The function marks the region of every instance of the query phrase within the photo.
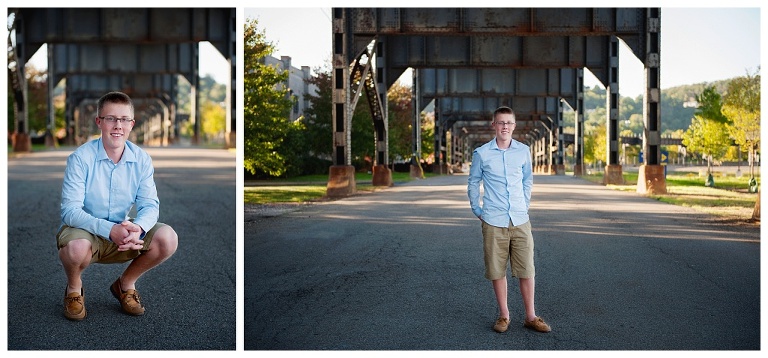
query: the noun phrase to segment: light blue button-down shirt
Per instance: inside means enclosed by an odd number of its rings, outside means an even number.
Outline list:
[[[68,156],[63,183],[60,213],[63,225],[79,228],[108,239],[111,227],[127,219],[131,209],[136,204],[136,216],[134,223],[142,227],[145,234],[156,224],[159,216],[159,201],[153,176],[154,170],[150,156],[144,151],[133,143],[126,141],[125,149],[120,160],[116,165],[107,155],[100,137],[82,145]]]
[[[505,228],[509,227],[510,219],[514,227],[523,224],[529,220],[528,212],[533,182],[531,154],[528,146],[513,139],[509,148],[505,150],[499,148],[495,138],[489,142],[478,148],[473,152],[472,163],[469,174],[467,190],[471,208],[474,214],[490,225]],[[481,209],[480,204],[480,183],[482,179],[484,192]]]

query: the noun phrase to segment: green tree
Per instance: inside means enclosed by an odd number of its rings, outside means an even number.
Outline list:
[[[584,102],[585,109],[604,108],[606,104],[606,90],[596,85],[592,89],[586,88],[584,90]]]
[[[264,65],[263,59],[271,54],[275,49],[274,45],[266,40],[264,30],[257,30],[258,20],[250,19],[246,21],[244,32],[244,149],[244,166],[253,174],[261,172],[274,176],[280,176],[286,173],[286,156],[278,151],[291,130],[295,128],[288,118],[292,104],[287,95],[288,88],[279,89],[278,85],[284,83],[288,76],[288,72],[280,72],[276,67]]]
[[[329,69],[322,70],[318,68],[314,71],[318,74],[306,80],[317,87],[316,93],[305,93],[305,99],[309,101],[309,106],[304,111],[303,122],[305,127],[304,136],[307,150],[303,154],[303,174],[327,174],[330,166],[332,165],[333,143],[332,110],[332,77]]]
[[[696,109],[695,113],[705,118],[721,123],[728,123],[729,121],[727,117],[723,115],[721,111],[722,107],[722,97],[717,91],[714,86],[707,86],[697,97],[697,101],[700,106]]]
[[[605,142],[607,128],[606,123],[606,111],[604,103],[603,107],[599,107],[586,111],[584,122],[584,134],[583,138],[584,142],[583,147],[584,163],[596,165],[600,161],[605,162],[606,157]]]
[[[695,112],[695,107],[686,107],[686,102],[690,102],[690,98],[685,99],[671,96],[662,91],[661,96],[661,111],[662,115],[661,128],[662,133],[679,129],[687,129]]]
[[[205,76],[200,78],[200,85],[199,85],[201,93],[200,96],[202,98],[216,103],[220,103],[226,100],[227,89],[225,84],[220,83],[216,82],[214,78],[209,74]]]
[[[727,132],[725,124],[703,117],[699,115],[695,115],[690,126],[685,132],[682,137],[683,144],[691,151],[703,155],[708,162],[707,172],[708,176],[707,181],[708,186],[712,186],[711,171],[712,160],[721,158],[725,154],[730,144],[730,139]]]
[[[426,113],[422,112],[421,117],[421,159],[426,160],[435,153],[435,145],[434,141],[435,131],[435,123],[434,112],[430,112]]]
[[[603,123],[593,126],[588,129],[585,129],[584,142],[583,146],[584,150],[584,162],[590,164],[599,165],[600,162],[605,163],[605,159],[607,158],[606,149],[606,135],[607,129],[606,124],[603,120]]]
[[[47,75],[46,71],[38,69],[33,64],[28,64],[25,68],[25,74],[27,85],[27,106],[28,124],[27,129],[29,134],[33,136],[46,130],[48,121],[48,103],[47,98],[48,94]],[[8,133],[12,132],[16,130],[16,125],[18,120],[15,116],[14,104],[15,100],[11,81],[8,81]]]
[[[642,96],[638,96],[635,100],[630,97],[621,97],[620,101],[619,114],[619,121],[629,121],[634,116],[639,115],[642,119],[643,105],[643,100]]]
[[[589,131],[589,128],[593,128],[605,123],[606,122],[607,114],[605,106],[599,107],[585,111],[584,126],[585,133]]]
[[[199,90],[199,96],[201,105],[207,101],[211,101],[215,103],[223,103],[226,99],[226,85],[216,82],[214,78],[209,74],[199,78],[198,88]],[[186,113],[190,113],[191,99],[191,85],[184,76],[177,76],[178,89],[177,100],[177,109],[181,112]]]
[[[305,160],[308,149],[307,142],[305,138],[306,130],[303,116],[290,124],[283,140],[278,147],[278,151],[283,157],[284,176],[289,177],[304,174],[310,174],[305,169]]]
[[[221,135],[226,129],[226,110],[220,105],[210,101],[206,101],[202,103],[201,114],[201,129],[205,137],[209,138],[214,138]]]
[[[407,160],[413,155],[413,112],[412,89],[397,82],[389,88],[387,96],[388,104],[388,138],[390,162],[394,162],[395,159]]]
[[[644,129],[644,120],[642,114],[633,114],[629,116],[629,119],[620,124],[620,127],[629,130],[633,134],[639,135],[643,133]]]
[[[729,119],[728,132],[730,135],[741,148],[749,152],[749,158],[754,158],[759,147],[760,139],[760,74],[749,75],[736,78],[729,83],[726,93],[723,98],[722,114]],[[753,180],[754,177],[754,160],[750,160],[750,175]]]
[[[362,91],[361,96],[354,110],[351,126],[351,151],[352,155],[351,160],[356,169],[368,171],[372,170],[373,160],[375,153],[374,128],[366,91]]]
[[[332,121],[332,97],[331,74],[328,70],[324,72],[318,72],[316,76],[306,80],[311,84],[315,85],[318,88],[316,94],[309,93],[305,94],[305,98],[309,101],[309,106],[304,111],[304,121],[307,133],[306,136],[309,146],[309,154],[314,156],[330,158],[333,152]]]

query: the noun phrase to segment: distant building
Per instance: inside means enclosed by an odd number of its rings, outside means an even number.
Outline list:
[[[694,97],[689,97],[689,99],[685,102],[683,103],[683,107],[686,108],[697,108],[699,107],[699,103],[697,101]]]
[[[269,56],[265,58],[265,64],[275,66],[282,71],[289,70],[289,76],[286,84],[289,90],[289,94],[295,99],[295,103],[290,113],[290,118],[293,122],[303,115],[305,110],[310,107],[310,103],[306,98],[306,94],[317,95],[317,85],[306,83],[308,79],[312,78],[311,72],[309,66],[301,66],[301,70],[291,66],[291,56],[283,56],[279,59]]]

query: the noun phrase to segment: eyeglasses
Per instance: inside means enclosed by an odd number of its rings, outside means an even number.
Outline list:
[[[496,123],[499,127],[510,126],[510,127],[516,124],[516,122],[496,122]]]
[[[109,123],[113,123],[117,122],[124,123],[130,123],[134,122],[134,119],[125,117],[124,118],[120,118],[112,116],[106,116],[102,117],[97,117]]]

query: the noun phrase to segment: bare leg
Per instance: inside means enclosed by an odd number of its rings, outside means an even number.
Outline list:
[[[169,226],[165,226],[158,229],[154,235],[147,251],[143,253],[132,261],[121,276],[122,290],[135,289],[135,283],[144,273],[155,267],[163,262],[175,253],[178,245],[178,237],[175,231]]]
[[[495,294],[499,308],[499,317],[501,317],[509,319],[509,312],[507,300],[507,280],[506,276],[496,280],[492,280],[492,283]]]
[[[83,286],[81,276],[82,272],[89,266],[92,255],[91,243],[85,239],[77,239],[71,241],[65,246],[60,249],[58,253],[67,277],[67,293],[80,293]]]
[[[536,318],[535,305],[534,306],[535,288],[535,278],[520,278],[520,289],[526,313],[526,320],[531,321]]]

